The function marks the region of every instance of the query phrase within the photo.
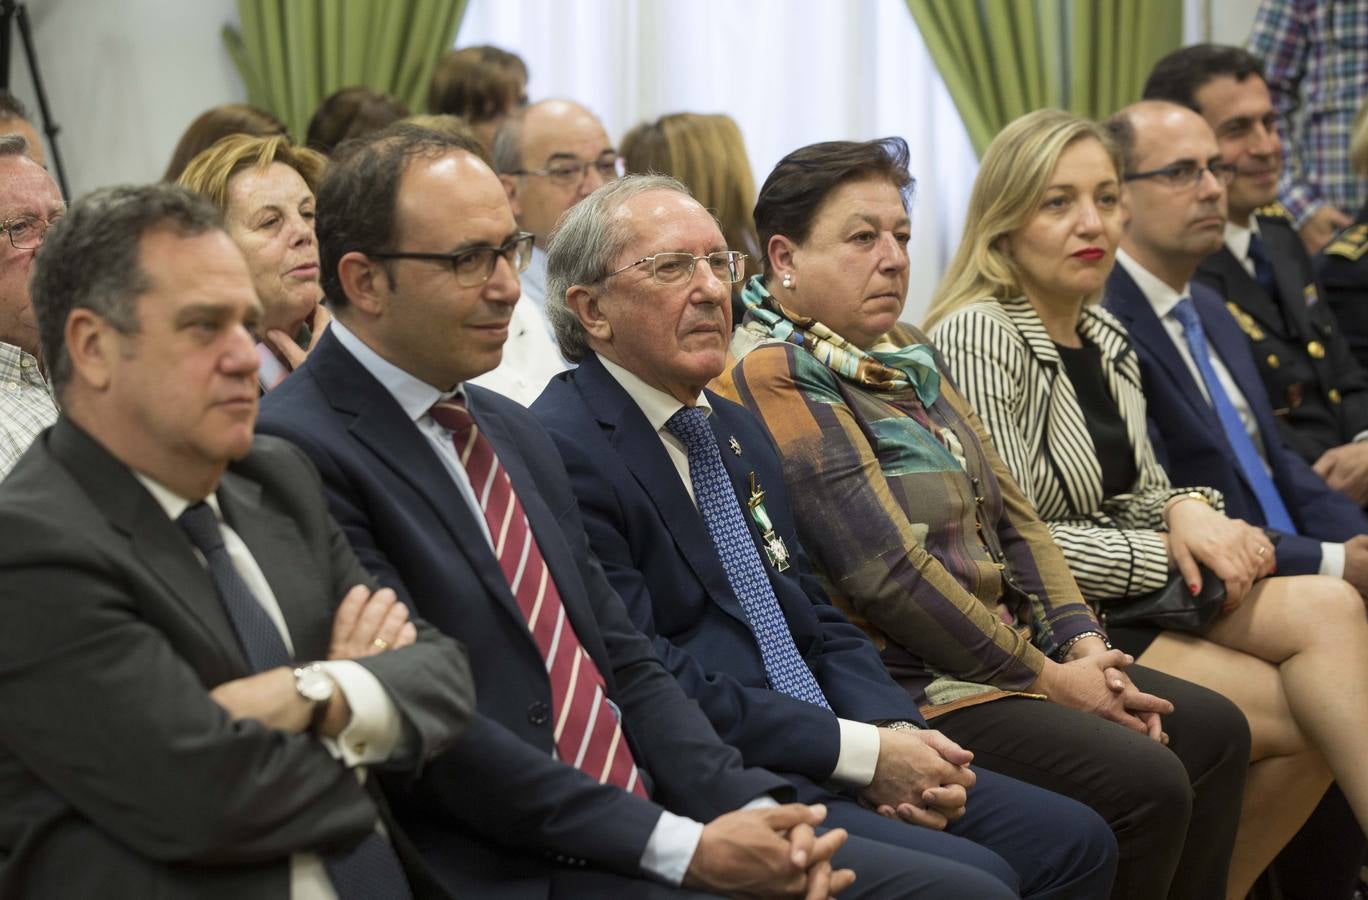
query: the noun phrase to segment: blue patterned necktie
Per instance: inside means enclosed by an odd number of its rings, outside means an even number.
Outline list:
[[[683,443],[687,451],[689,470],[697,503],[732,588],[748,619],[760,650],[770,687],[777,691],[828,709],[829,705],[810,670],[798,651],[755,545],[750,529],[723,463],[719,447],[703,411],[696,407],[683,407],[666,422],[665,428]]]
[[[1254,444],[1233,404],[1224,390],[1211,362],[1206,338],[1195,306],[1190,298],[1183,297],[1170,313],[1182,327],[1187,344],[1204,381],[1228,443],[1233,451],[1238,465],[1258,500],[1268,527],[1289,534],[1296,534],[1296,528],[1275,484],[1266,470]]]
[[[204,556],[214,585],[249,664],[255,673],[294,664],[278,628],[234,566],[225,545],[217,516],[208,504],[202,501],[189,507],[175,520]],[[339,900],[412,900],[400,862],[388,842],[373,830],[353,847],[320,854]]]

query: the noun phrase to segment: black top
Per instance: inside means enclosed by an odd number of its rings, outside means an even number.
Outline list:
[[[1082,348],[1071,348],[1056,344],[1064,368],[1074,388],[1101,465],[1104,496],[1110,497],[1131,491],[1138,475],[1134,451],[1118,407],[1107,386],[1099,349],[1084,338]]]

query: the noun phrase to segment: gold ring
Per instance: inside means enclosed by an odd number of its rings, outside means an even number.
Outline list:
[[[373,640],[372,645],[382,651],[386,650],[390,646],[388,642],[381,638],[378,637]]]
[[[1266,548],[1261,546],[1257,550],[1257,555],[1261,557],[1266,554]]]

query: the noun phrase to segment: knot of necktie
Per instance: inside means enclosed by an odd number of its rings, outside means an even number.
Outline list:
[[[456,399],[450,399],[437,402],[430,408],[429,413],[435,422],[450,431],[458,433],[468,432],[474,425],[474,419],[463,401]]]
[[[705,413],[698,407],[685,406],[675,412],[665,424],[665,428],[682,442],[688,450],[706,446],[715,441]]]
[[[193,543],[206,557],[224,547],[224,543],[217,516],[207,502],[201,501],[186,508],[176,521]]]

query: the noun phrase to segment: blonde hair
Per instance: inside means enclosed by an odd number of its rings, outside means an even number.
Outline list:
[[[229,183],[234,175],[251,168],[263,173],[273,162],[280,162],[298,171],[311,192],[316,195],[328,160],[323,155],[310,149],[293,145],[287,136],[258,137],[242,134],[234,134],[221,139],[192,159],[178,178],[176,183],[208,198],[221,210],[227,210]]]
[[[923,327],[928,330],[960,308],[986,298],[1005,300],[1023,294],[1020,270],[1010,255],[998,246],[1002,237],[1025,225],[1037,207],[1065,150],[1079,140],[1096,139],[1111,157],[1119,181],[1123,168],[1115,143],[1101,126],[1082,117],[1057,109],[1040,109],[1014,120],[996,136],[984,154],[970,198],[962,239],[934,294]]]
[[[1349,149],[1349,158],[1353,171],[1361,177],[1368,177],[1368,100],[1364,101],[1355,117]]]
[[[664,116],[653,123],[641,123],[624,136],[621,149],[628,174],[662,174],[672,176],[687,186],[697,200],[716,217],[729,248],[747,253],[754,257],[761,252],[752,212],[755,201],[755,184],[742,134],[735,121],[725,114],[676,113]]]

